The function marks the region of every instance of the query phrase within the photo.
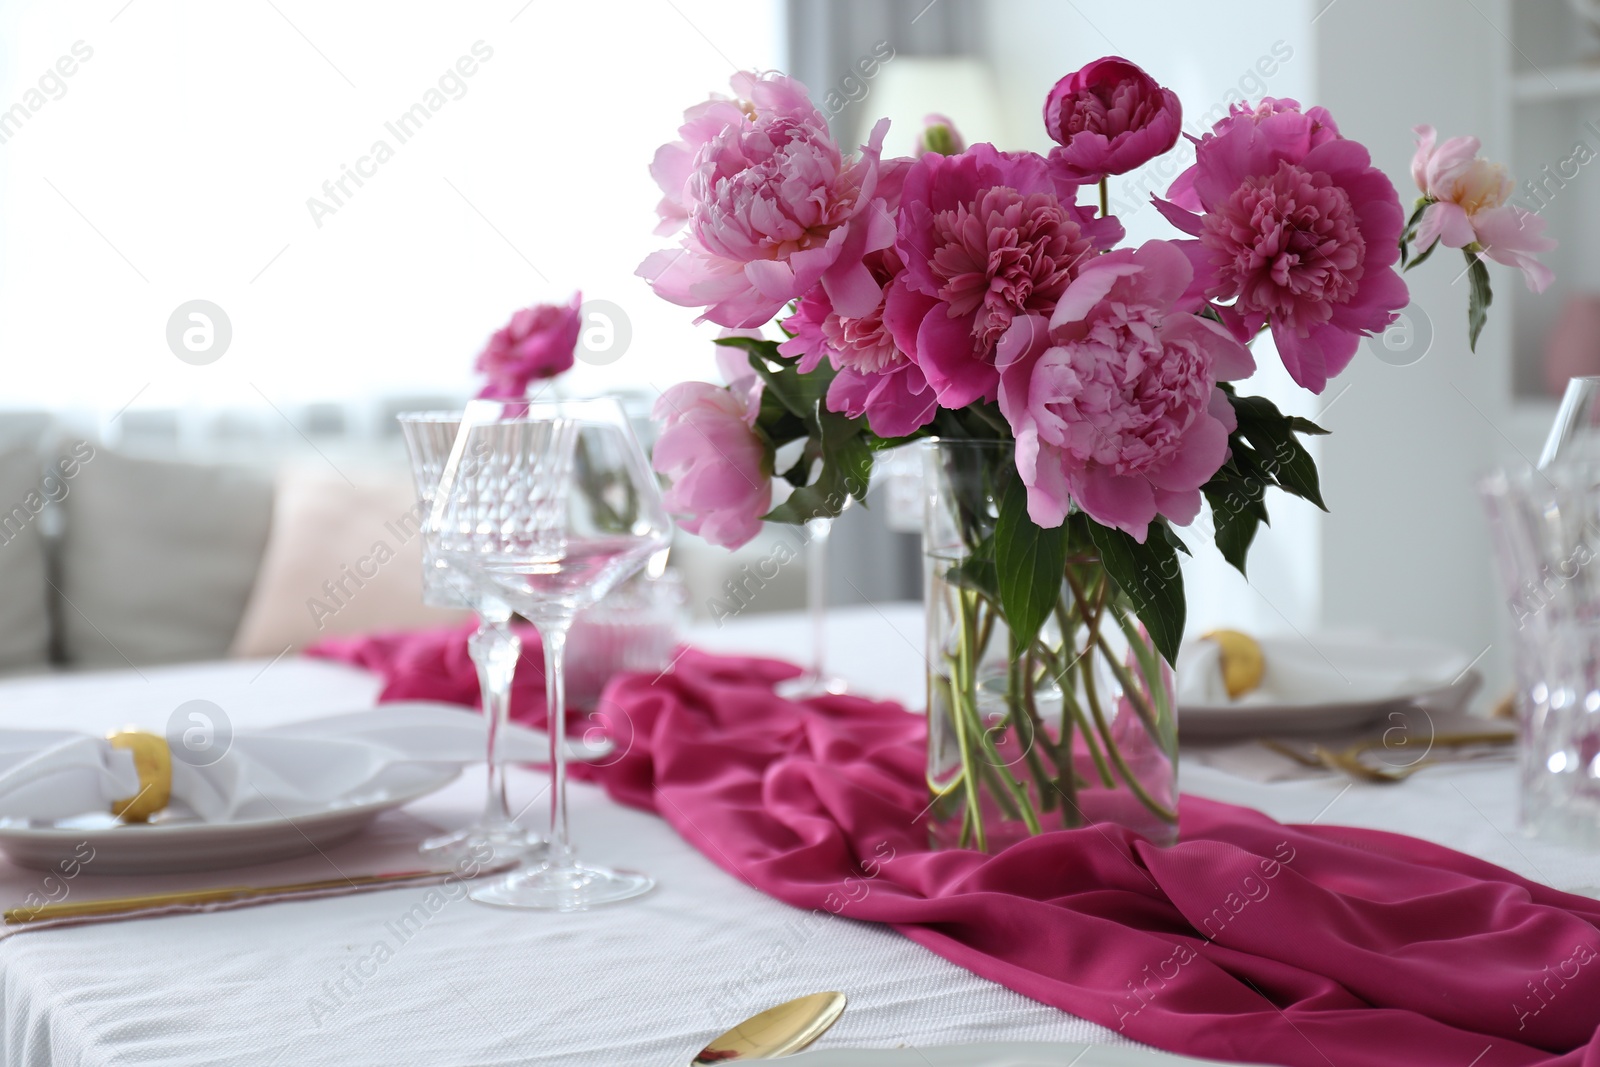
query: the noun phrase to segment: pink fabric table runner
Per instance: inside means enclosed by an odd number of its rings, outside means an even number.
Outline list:
[[[1353,828],[1284,825],[1248,809],[1185,796],[1179,843],[1165,850],[1112,827],[1046,833],[996,855],[926,849],[923,719],[895,705],[845,696],[790,703],[773,695],[771,685],[797,669],[776,661],[718,657],[690,650],[667,675],[619,677],[593,714],[620,745],[609,766],[583,769],[621,802],[657,812],[712,861],[749,884],[793,905],[891,925],[945,958],[1023,994],[1162,1048],[1190,1055],[1311,1067],[1492,1067],[1533,1064],[1600,1067],[1600,902],[1556,891],[1464,854],[1405,836]],[[325,645],[318,651],[383,673],[386,699],[427,697],[476,703],[476,683],[457,632]],[[516,714],[536,723],[543,718],[536,671],[523,669]]]

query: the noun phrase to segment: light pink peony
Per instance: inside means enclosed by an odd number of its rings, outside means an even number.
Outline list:
[[[761,76],[752,72],[738,72],[729,80],[736,96],[731,98],[715,94],[708,100],[685,110],[680,140],[660,146],[648,170],[664,194],[656,209],[661,220],[655,232],[666,237],[679,231],[687,221],[694,194],[689,185],[700,150],[727,130],[751,120],[769,122],[784,120],[801,125],[813,123],[817,112],[802,85],[782,75]]]
[[[1028,514],[1040,527],[1059,527],[1074,503],[1100,525],[1122,529],[1143,543],[1150,522],[1159,514],[1180,525],[1191,522],[1201,508],[1201,487],[1225,463],[1235,414],[1216,381],[1246,377],[1255,370],[1249,351],[1218,324],[1179,309],[1193,274],[1187,256],[1171,242],[1150,241],[1136,249],[1117,249],[1093,260],[1071,283],[1048,319],[1034,314],[1018,318],[1001,342],[999,405],[1016,438],[1015,462],[1028,490]]]
[[[1277,350],[1295,382],[1317,393],[1350,362],[1362,337],[1383,331],[1408,301],[1407,287],[1394,268],[1404,221],[1396,191],[1360,144],[1340,137],[1330,118],[1318,108],[1303,114],[1292,100],[1266,100],[1256,110],[1238,108],[1196,144],[1196,163],[1173,183],[1168,200],[1155,202],[1172,224],[1199,239],[1178,243],[1194,262],[1196,279],[1185,303],[1236,298],[1231,306],[1219,309],[1238,337],[1245,340],[1269,323]]]
[[[955,155],[965,150],[968,145],[952,121],[945,114],[931,113],[924,117],[923,126],[919,133],[913,149],[913,158],[919,159],[930,151],[945,155]]]
[[[1554,273],[1533,255],[1554,249],[1558,243],[1545,235],[1546,221],[1536,214],[1507,203],[1515,185],[1502,166],[1477,158],[1481,143],[1474,137],[1453,137],[1437,145],[1435,128],[1427,124],[1414,127],[1419,143],[1412,165],[1412,175],[1422,193],[1432,201],[1425,209],[1418,226],[1416,242],[1419,253],[1439,241],[1449,248],[1463,248],[1475,243],[1481,246],[1483,254],[1498,262],[1522,269],[1529,290],[1542,293],[1554,279]]]
[[[493,334],[477,358],[475,368],[489,379],[478,395],[482,398],[516,398],[524,396],[530,381],[558,376],[572,367],[581,327],[581,293],[575,293],[567,305],[535,305],[516,311],[506,325]]]
[[[1064,290],[1097,249],[1116,244],[1124,232],[1114,218],[1094,219],[1092,211],[1075,205],[1077,186],[1054,174],[1045,158],[1029,153],[1003,153],[983,142],[954,157],[928,153],[905,176],[898,219],[897,253],[905,264],[886,295],[883,318],[897,347],[921,369],[942,407],[955,408],[995,397],[1000,379],[994,364],[996,344],[1017,316],[1049,313]]]
[[[771,457],[763,440],[753,428],[748,389],[721,387],[701,382],[682,382],[663,392],[651,415],[663,425],[652,452],[652,467],[671,481],[662,499],[683,528],[725,548],[736,548],[752,539],[761,529],[761,516],[770,510],[772,493]]]
[[[750,363],[746,349],[724,345],[715,345],[715,360],[719,375],[730,389],[745,393],[746,421],[753,427],[757,420],[764,384]],[[743,337],[762,340],[762,331],[755,329],[738,329],[726,328],[718,332],[718,338]]]
[[[1118,57],[1104,57],[1059,80],[1047,96],[1043,111],[1047,133],[1061,146],[1051,151],[1050,159],[1067,177],[1080,182],[1099,181],[1103,176],[1126,173],[1173,148],[1182,129],[1181,105],[1175,93],[1162,87],[1137,65]]]
[[[749,95],[747,100],[711,102],[687,113],[683,140],[660,151],[651,169],[666,196],[658,209],[669,230],[680,216],[688,227],[679,249],[651,253],[637,270],[662,298],[682,306],[705,308],[699,319],[730,327],[755,327],[769,321],[783,305],[820,283],[843,313],[866,314],[881,296],[862,260],[866,254],[889,246],[894,240],[893,218],[875,196],[879,154],[888,123],[877,124],[859,159],[845,159],[800,84],[782,76],[741,74],[732,80],[736,91]]]

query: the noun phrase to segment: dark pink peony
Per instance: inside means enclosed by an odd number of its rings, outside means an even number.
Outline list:
[[[908,435],[932,421],[938,407],[934,393],[921,370],[899,349],[884,322],[882,303],[866,316],[846,317],[836,314],[821,287],[807,295],[784,325],[796,335],[779,347],[783,355],[800,356],[800,369],[809,374],[825,357],[837,371],[827,393],[827,408],[854,418],[865,415],[870,429],[882,438]],[[891,248],[868,257],[868,266],[886,287],[904,267]]]
[[[581,294],[575,293],[567,305],[534,305],[516,312],[507,324],[492,335],[477,358],[475,368],[489,379],[478,395],[482,398],[515,398],[524,396],[530,381],[558,376],[572,367],[581,327]]]
[[[845,158],[800,84],[780,75],[740,74],[733,79],[734,89],[747,97],[739,101],[716,100],[687,112],[682,140],[659,150],[651,170],[666,195],[658,208],[667,231],[688,225],[680,248],[652,253],[637,270],[662,298],[682,306],[705,308],[700,318],[729,327],[758,327],[819,282],[843,313],[866,314],[882,295],[862,261],[866,254],[889,246],[894,238],[892,217],[874,194],[886,122],[879,122],[860,158]]]
[[[1113,218],[1094,218],[1092,212],[1075,204],[1077,186],[1054,174],[1046,160],[1032,153],[1001,153],[988,144],[975,145],[956,157],[929,153],[916,162],[905,176],[898,219],[897,251],[905,265],[886,295],[883,318],[899,350],[921,369],[942,407],[959,408],[981,399],[994,400],[999,384],[994,347],[1017,316],[1047,313],[1095,251],[1120,241],[1123,227]]]
[[[1033,315],[1018,318],[1001,342],[999,404],[1015,435],[1017,468],[1027,487],[1029,516],[1041,527],[1059,527],[1074,503],[1099,524],[1122,529],[1143,543],[1150,522],[1159,514],[1181,525],[1193,520],[1202,504],[1200,488],[1225,463],[1235,414],[1216,381],[1246,377],[1255,370],[1249,351],[1218,324],[1179,309],[1193,274],[1188,258],[1173,243],[1153,240],[1136,249],[1117,249],[1088,263],[1069,286],[1049,318]]]
[[[783,326],[794,335],[780,346],[781,354],[800,357],[800,369],[808,374],[826,358],[836,372],[827,395],[827,408],[854,418],[865,415],[872,432],[886,438],[909,434],[931,422],[937,408],[935,396],[920,368],[899,349],[884,321],[883,300],[865,316],[843,316],[836,311],[826,291],[819,286],[808,292]],[[894,248],[868,254],[864,262],[884,291],[905,267]],[[901,186],[911,161],[905,159],[884,161],[879,188],[891,210],[898,207]]]
[[[1362,337],[1383,331],[1409,299],[1407,289],[1394,267],[1404,218],[1396,190],[1359,143],[1342,138],[1322,108],[1302,113],[1294,101],[1266,99],[1256,110],[1236,108],[1196,145],[1196,163],[1173,183],[1168,201],[1155,200],[1165,217],[1198,240],[1179,242],[1196,266],[1190,300],[1235,301],[1221,312],[1242,340],[1269,324],[1282,361],[1296,382],[1316,393],[1350,362]]]
[[[1051,151],[1050,159],[1070,179],[1086,183],[1130,171],[1173,148],[1181,131],[1181,105],[1175,93],[1161,86],[1137,65],[1118,57],[1104,57],[1061,79],[1048,94],[1044,107],[1045,126],[1050,137],[1061,146]]]

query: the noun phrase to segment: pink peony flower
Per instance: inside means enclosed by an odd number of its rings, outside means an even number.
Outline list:
[[[1047,319],[1036,314],[1017,318],[1001,342],[999,406],[1016,436],[1015,462],[1028,490],[1029,515],[1041,528],[1060,526],[1073,503],[1099,524],[1122,529],[1143,543],[1150,522],[1159,514],[1178,524],[1190,523],[1200,509],[1202,487],[1228,459],[1228,436],[1237,424],[1231,407],[1216,381],[1249,376],[1255,369],[1249,351],[1218,324],[1179,309],[1193,276],[1190,261],[1173,242],[1150,241],[1136,249],[1118,249],[1097,258],[1078,274]]]
[[[930,151],[945,155],[955,155],[965,150],[968,145],[954,124],[946,115],[932,113],[925,116],[913,150],[913,157],[919,159]]]
[[[808,374],[826,358],[836,372],[826,397],[828,409],[855,418],[865,415],[872,432],[885,438],[910,434],[932,420],[938,405],[923,373],[897,346],[883,319],[883,299],[866,316],[840,316],[825,291],[817,286],[800,301],[794,314],[785,320],[783,327],[794,335],[778,348],[783,355],[800,357],[799,369]],[[864,262],[884,291],[905,266],[895,250],[891,248],[868,254]],[[884,162],[879,189],[891,211],[898,209],[901,188],[910,160],[893,160]]]
[[[1181,105],[1175,93],[1162,87],[1137,65],[1118,57],[1104,57],[1059,80],[1048,95],[1044,107],[1045,126],[1050,137],[1061,146],[1051,151],[1050,159],[1070,179],[1082,182],[1099,181],[1103,176],[1126,173],[1173,148],[1181,131]]]
[[[1553,250],[1558,242],[1545,236],[1546,221],[1536,214],[1507,203],[1515,185],[1501,165],[1476,158],[1481,144],[1476,137],[1454,137],[1436,145],[1436,130],[1430,125],[1415,126],[1419,144],[1412,165],[1412,175],[1419,189],[1430,200],[1417,227],[1416,242],[1420,252],[1440,240],[1446,247],[1463,248],[1475,243],[1482,247],[1482,254],[1503,264],[1522,269],[1529,290],[1542,293],[1554,280],[1554,273],[1535,258],[1534,253]]]
[[[905,176],[898,218],[897,254],[906,263],[885,297],[883,318],[896,345],[924,374],[940,405],[953,409],[996,396],[1000,378],[994,364],[996,344],[1015,318],[1028,314],[1047,314],[1097,247],[1108,247],[1122,238],[1122,228],[1114,218],[1099,218],[1075,204],[1076,186],[1053,173],[1045,158],[1029,153],[1003,153],[982,142],[957,156],[924,155]]]
[[[482,398],[515,398],[524,396],[531,380],[552,378],[572,368],[581,326],[581,293],[575,293],[567,305],[535,305],[516,311],[506,325],[493,334],[477,358],[475,368],[489,379],[478,395]]]
[[[648,170],[665,195],[656,208],[661,221],[655,232],[666,237],[679,231],[687,221],[694,193],[688,186],[701,148],[728,129],[753,119],[767,121],[786,120],[798,124],[814,123],[816,111],[803,86],[789,78],[777,75],[762,77],[752,72],[737,72],[730,80],[736,98],[717,95],[685,111],[680,140],[660,146]]]
[[[652,253],[636,271],[668,302],[705,309],[699,318],[730,327],[757,327],[819,282],[842,313],[866,314],[881,296],[862,260],[866,254],[889,246],[894,240],[893,219],[874,194],[886,121],[876,125],[860,159],[845,159],[800,85],[783,76],[742,74],[733,79],[735,90],[749,94],[748,101],[715,101],[687,113],[683,141],[659,151],[652,169],[666,195],[659,209],[665,227],[681,216],[688,226],[680,248]]]
[[[1317,393],[1350,362],[1362,337],[1382,331],[1408,302],[1407,288],[1394,267],[1404,221],[1396,191],[1360,144],[1340,137],[1330,118],[1318,108],[1302,113],[1293,101],[1268,99],[1254,111],[1238,107],[1196,144],[1196,163],[1173,183],[1168,200],[1155,203],[1172,223],[1199,240],[1177,242],[1194,261],[1196,279],[1184,303],[1236,298],[1232,306],[1220,309],[1237,337],[1245,340],[1269,323],[1279,355],[1297,383]]]
[[[800,357],[799,370],[809,374],[825,357],[837,371],[826,396],[828,409],[855,418],[865,414],[869,428],[880,437],[906,436],[932,421],[938,406],[933,392],[920,368],[899,349],[885,324],[882,303],[866,316],[846,317],[836,314],[824,291],[819,288],[806,295],[784,325],[796,335],[779,347],[781,354]],[[893,249],[869,255],[867,262],[875,277],[886,286],[904,269]]]
[[[749,391],[690,381],[674,385],[661,395],[651,415],[663,425],[652,453],[652,467],[672,482],[662,497],[669,511],[677,516],[682,527],[716,545],[733,549],[751,540],[761,530],[761,518],[772,506],[771,458],[765,444],[753,428],[753,415],[748,409]]]

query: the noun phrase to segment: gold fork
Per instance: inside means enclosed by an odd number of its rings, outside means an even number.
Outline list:
[[[1374,748],[1403,749],[1410,743],[1407,739],[1391,744],[1386,743],[1381,737],[1364,741],[1336,751],[1316,743],[1308,754],[1273,739],[1263,739],[1260,743],[1271,750],[1304,766],[1338,771],[1358,780],[1383,784],[1394,784],[1405,780],[1424,767],[1434,765],[1438,762],[1423,758],[1402,767],[1373,767],[1360,757]],[[1436,735],[1428,743],[1429,752],[1434,747],[1458,747],[1476,744],[1506,744],[1514,737],[1499,730]]]

